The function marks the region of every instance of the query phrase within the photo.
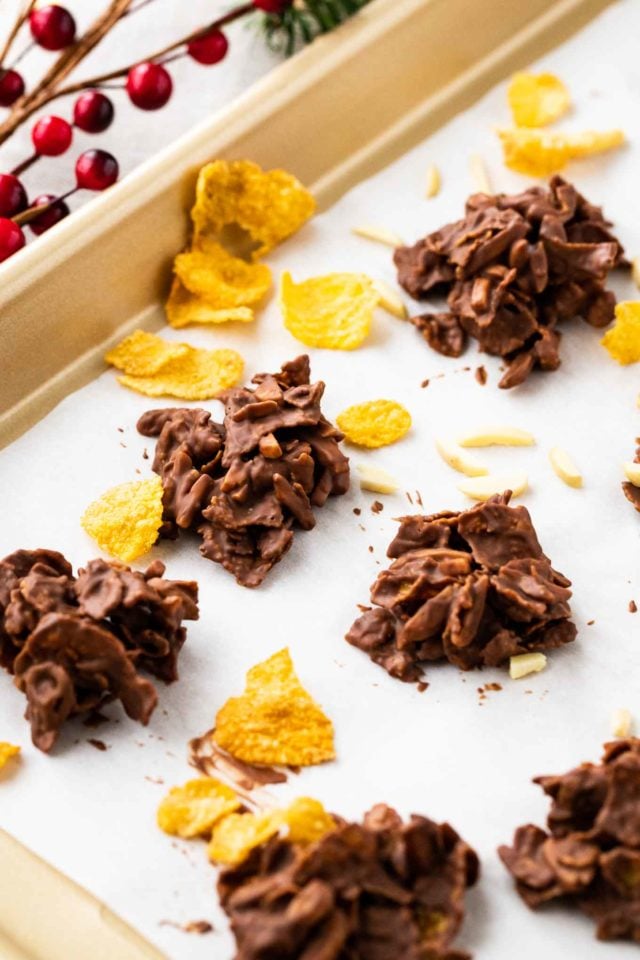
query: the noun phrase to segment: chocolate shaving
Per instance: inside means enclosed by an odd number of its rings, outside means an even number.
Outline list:
[[[379,804],[367,813],[362,824],[338,821],[335,830],[307,847],[276,837],[254,850],[239,867],[222,871],[217,885],[221,903],[229,917],[237,945],[236,960],[321,958],[325,960],[344,960],[351,957],[361,960],[468,960],[470,955],[451,947],[464,919],[464,891],[477,881],[479,866],[477,855],[450,826],[414,815],[405,823],[392,808]]]
[[[198,618],[197,583],[163,579],[164,565],[157,560],[142,574],[118,562],[92,561],[74,577],[71,565],[57,551],[41,550],[15,552],[0,562],[0,663],[15,676],[15,684],[28,698],[26,717],[31,723],[33,743],[45,752],[51,750],[66,719],[81,714],[96,718],[103,706],[119,698],[128,716],[146,724],[158,701],[154,686],[138,673],[142,669],[169,683],[177,678],[177,656],[186,636],[182,620]]]
[[[510,491],[461,513],[445,511],[429,516],[417,515],[401,518],[400,527],[386,554],[395,561],[379,575],[371,589],[371,601],[375,606],[364,611],[345,636],[348,642],[364,651],[393,676],[405,681],[420,681],[425,663],[444,659],[464,670],[484,665],[497,666],[506,662],[511,656],[560,646],[575,639],[576,627],[570,619],[570,581],[554,570],[541,549],[527,509],[509,506]]]
[[[208,410],[177,408],[147,411],[137,423],[140,434],[158,437],[153,467],[163,481],[164,522],[160,535],[174,538],[180,530],[195,529],[202,537],[201,553],[233,574],[242,586],[257,587],[292,545],[294,528],[309,530],[315,525],[314,508],[323,506],[329,496],[345,494],[349,487],[349,465],[338,444],[344,436],[324,418],[319,405],[325,388],[323,382],[310,383],[309,357],[303,355],[284,365],[278,374],[259,374],[253,378],[254,389],[235,388],[224,394],[225,416],[223,424],[214,423]]]
[[[640,943],[640,740],[632,738],[606,744],[602,764],[585,763],[563,775],[538,777],[534,780],[552,800],[546,831],[530,824],[516,829],[512,846],[502,846],[499,850],[500,857],[515,880],[518,893],[528,906],[535,909],[545,903],[558,899],[567,904],[574,903],[596,922],[596,936],[602,940],[626,939]]]
[[[461,356],[470,337],[476,338],[481,351],[504,358],[508,366],[498,386],[509,389],[523,382],[534,369],[553,371],[560,365],[558,323],[580,317],[594,327],[605,327],[613,318],[615,296],[604,288],[609,270],[625,264],[623,248],[611,232],[600,208],[587,202],[572,185],[555,175],[546,189],[536,185],[514,196],[475,194],[467,201],[464,218],[435,231],[411,247],[398,247],[394,256],[399,282],[418,301],[435,294],[447,295],[448,312],[426,313],[411,320],[431,347],[447,357]]]

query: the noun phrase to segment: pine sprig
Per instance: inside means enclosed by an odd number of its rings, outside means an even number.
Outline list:
[[[282,50],[289,56],[300,46],[310,43],[317,35],[329,32],[352,16],[367,4],[371,0],[295,0],[292,6],[279,15],[266,15],[264,25],[267,41],[273,49]]]

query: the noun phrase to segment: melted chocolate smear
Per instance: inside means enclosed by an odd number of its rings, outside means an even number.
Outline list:
[[[277,769],[273,767],[249,764],[235,758],[217,745],[213,739],[214,730],[210,730],[203,735],[190,741],[189,746],[189,763],[206,776],[221,776],[231,783],[236,790],[249,792],[264,785],[283,783],[287,781],[287,774],[284,769]]]

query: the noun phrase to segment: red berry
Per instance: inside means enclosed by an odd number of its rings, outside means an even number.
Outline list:
[[[187,51],[190,56],[199,63],[205,65],[213,65],[223,60],[227,53],[229,44],[225,34],[219,29],[213,28],[198,36],[191,40],[187,46]]]
[[[170,98],[173,86],[171,77],[167,70],[161,65],[153,62],[147,62],[136,65],[129,71],[126,83],[126,90],[132,102],[142,110],[155,110],[164,106]]]
[[[24,93],[25,87],[24,81],[22,77],[17,71],[9,69],[10,70],[0,70],[0,106],[5,107],[10,107]]]
[[[281,15],[293,4],[293,0],[252,0],[254,7],[270,14]]]
[[[95,91],[89,91],[79,96],[75,103],[73,113],[75,126],[88,133],[100,133],[105,131],[113,121],[114,115],[114,108],[110,99],[102,93]]]
[[[37,8],[32,11],[29,18],[31,32],[34,39],[39,46],[51,51],[59,51],[70,45],[75,40],[76,26],[75,21],[71,14],[64,8],[55,4]]]
[[[25,239],[23,231],[12,219],[0,218],[0,263],[13,255],[25,245]]]
[[[65,152],[71,144],[73,135],[72,127],[65,119],[55,116],[48,116],[39,120],[32,129],[32,140],[36,151],[39,155],[50,156],[57,156]]]
[[[117,160],[108,152],[97,149],[92,149],[84,152],[77,160],[75,169],[78,188],[96,191],[101,191],[111,186],[118,179],[119,169]]]
[[[44,206],[51,204],[42,214],[29,221],[28,225],[33,233],[38,236],[45,232],[69,215],[70,211],[68,205],[62,200],[57,200],[55,196],[50,194],[42,194],[34,199],[32,206],[37,207]]]
[[[28,206],[28,201],[26,192],[22,184],[18,178],[11,174],[0,174],[0,216],[5,217],[12,217],[23,210]]]

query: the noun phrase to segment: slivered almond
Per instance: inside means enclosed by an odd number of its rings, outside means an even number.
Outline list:
[[[632,278],[637,287],[640,289],[640,257],[635,257],[632,261]]]
[[[473,184],[477,192],[488,194],[492,194],[492,189],[487,170],[484,160],[480,154],[472,154],[469,163],[469,167]]]
[[[436,439],[435,444],[438,452],[443,460],[453,469],[470,477],[476,477],[485,476],[489,473],[488,469],[466,454],[457,444],[441,439]]]
[[[493,474],[486,476],[478,476],[458,484],[458,489],[465,495],[471,499],[481,501],[485,501],[497,494],[510,490],[514,498],[523,493],[528,488],[528,479],[526,474],[521,472],[515,472],[511,474]]]
[[[632,483],[635,486],[640,487],[640,463],[632,462],[626,462],[623,466],[624,474],[628,481]]]
[[[511,679],[515,680],[520,679],[533,673],[538,673],[545,669],[547,662],[546,656],[543,653],[537,652],[511,656],[509,664],[509,671]]]
[[[404,320],[408,319],[408,311],[399,294],[389,285],[384,281],[377,279],[372,280],[374,288],[379,296],[379,306],[395,317]]]
[[[434,165],[430,165],[427,171],[426,182],[426,198],[430,199],[436,196],[440,192],[441,186],[441,177],[438,168]]]
[[[579,488],[583,486],[583,478],[581,473],[568,453],[563,449],[556,446],[549,451],[549,459],[552,467],[557,476],[570,487]]]
[[[361,226],[352,228],[352,232],[357,235],[366,239],[396,248],[404,245],[403,240],[396,234],[392,231],[386,229],[368,225]]]
[[[612,715],[611,730],[613,736],[621,738],[626,738],[630,736],[632,732],[633,723],[633,719],[629,710],[625,708],[621,708],[614,711]]]
[[[466,434],[457,441],[461,447],[483,447],[495,445],[506,446],[530,446],[535,444],[535,437],[527,431],[511,426],[489,426]]]
[[[364,464],[357,464],[356,469],[360,477],[360,485],[361,489],[383,494],[391,494],[396,492],[398,488],[398,484],[395,479],[387,472],[379,468]]]

